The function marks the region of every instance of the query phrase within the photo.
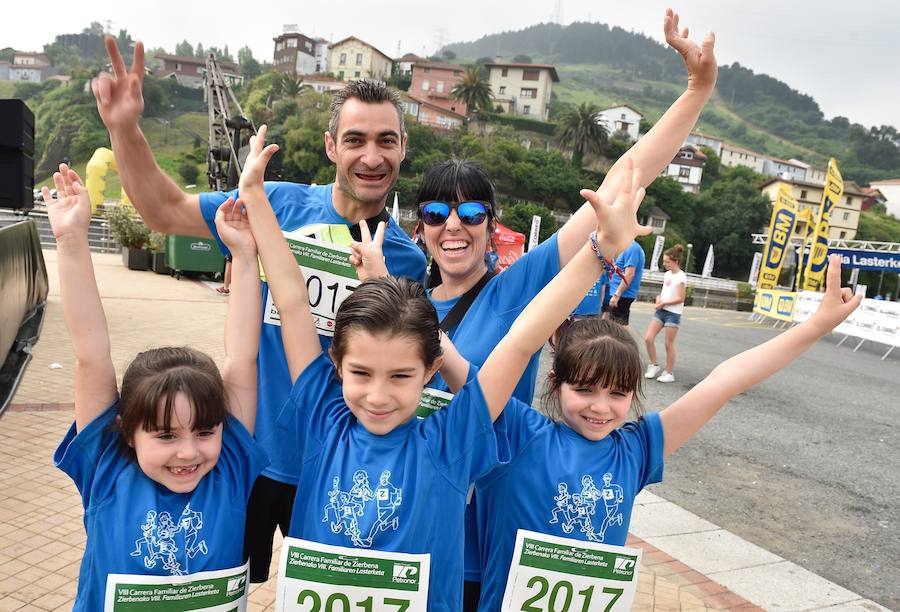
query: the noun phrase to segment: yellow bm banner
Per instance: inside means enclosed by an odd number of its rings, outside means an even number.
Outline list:
[[[754,312],[758,314],[779,320],[789,322],[793,322],[793,313],[797,295],[795,292],[767,289],[761,289],[756,292],[754,304]]]

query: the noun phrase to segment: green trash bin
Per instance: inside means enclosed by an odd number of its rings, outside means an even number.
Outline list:
[[[224,273],[225,258],[222,254],[215,239],[192,236],[168,235],[166,242],[166,265],[173,270],[177,279],[187,273]]]

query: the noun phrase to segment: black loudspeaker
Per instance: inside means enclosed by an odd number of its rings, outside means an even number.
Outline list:
[[[33,207],[34,169],[34,138],[35,130],[34,115],[21,99],[2,99],[0,103],[0,208],[29,209]]]
[[[0,146],[0,208],[23,209],[33,209],[34,169],[34,158],[20,150]]]
[[[32,112],[21,99],[1,99],[0,104],[0,147],[18,149],[30,156],[34,155],[35,120]]]

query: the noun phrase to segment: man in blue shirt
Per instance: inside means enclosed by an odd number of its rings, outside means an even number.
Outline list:
[[[642,277],[645,258],[643,248],[634,240],[631,245],[619,255],[615,262],[616,268],[622,271],[621,276],[617,273],[610,279],[608,301],[604,304],[603,311],[609,313],[612,319],[619,322],[627,327],[629,323],[631,305],[637,298]]]
[[[386,198],[394,184],[408,145],[403,113],[397,94],[379,82],[364,80],[350,83],[332,98],[329,128],[324,135],[325,153],[337,168],[334,184],[313,186],[282,182],[268,182],[265,189],[283,231],[288,232],[318,223],[351,227],[366,219],[372,230],[379,219],[387,219],[383,250],[390,273],[424,282],[425,256],[394,221],[384,214]],[[109,133],[123,187],[148,226],[162,233],[217,237],[213,220],[217,206],[238,192],[186,194],[160,169],[138,124],[143,108],[141,89],[144,72],[142,43],[135,44],[133,65],[128,71],[112,38],[106,40],[114,74],[102,73],[92,83],[99,113]],[[275,526],[287,535],[303,449],[284,441],[274,419],[289,396],[291,384],[278,322],[267,316],[262,325],[258,363],[259,397],[256,437],[272,462],[255,483],[248,503],[244,553],[251,559],[251,582],[267,580]],[[330,344],[330,336],[321,336],[324,349]],[[264,304],[269,289],[263,282]]]

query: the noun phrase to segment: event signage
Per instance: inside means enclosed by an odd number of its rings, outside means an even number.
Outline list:
[[[405,612],[426,612],[430,570],[430,554],[411,554],[333,546],[295,538],[286,538],[282,545],[278,573],[275,611],[280,612],[328,612],[342,610]]]
[[[822,200],[818,213],[817,220],[813,230],[810,254],[806,266],[803,282],[803,289],[813,291],[819,291],[824,288],[827,259],[831,212],[840,200],[844,191],[844,182],[835,160],[831,158],[828,165]]]
[[[180,576],[108,574],[106,585],[104,612],[244,612],[247,608],[247,588],[249,584],[248,574],[249,564],[240,567],[223,570],[201,572]]]
[[[650,272],[657,272],[660,270],[659,265],[659,258],[663,250],[665,239],[664,235],[661,234],[656,236],[654,247],[650,263]]]
[[[561,611],[600,610],[615,612],[630,610],[636,591],[641,550],[565,538],[519,529],[501,610],[505,612],[528,610],[548,610]]]
[[[768,289],[757,289],[755,298],[753,311],[758,314],[790,323],[793,322],[793,315],[797,293],[794,292]]]
[[[900,273],[900,253],[895,253],[879,251],[868,251],[845,249],[840,249],[830,248],[828,254],[836,254],[840,256],[842,268],[883,271]]]
[[[773,210],[769,228],[757,285],[762,289],[774,289],[777,285],[779,275],[787,253],[797,217],[798,205],[785,184],[779,190]]]
[[[350,249],[333,243],[313,238],[293,232],[284,236],[302,271],[306,283],[310,307],[319,335],[332,336],[334,332],[334,323],[337,310],[340,305],[360,283],[353,265],[349,263]],[[263,320],[267,324],[280,325],[280,318],[271,291],[267,291]]]

